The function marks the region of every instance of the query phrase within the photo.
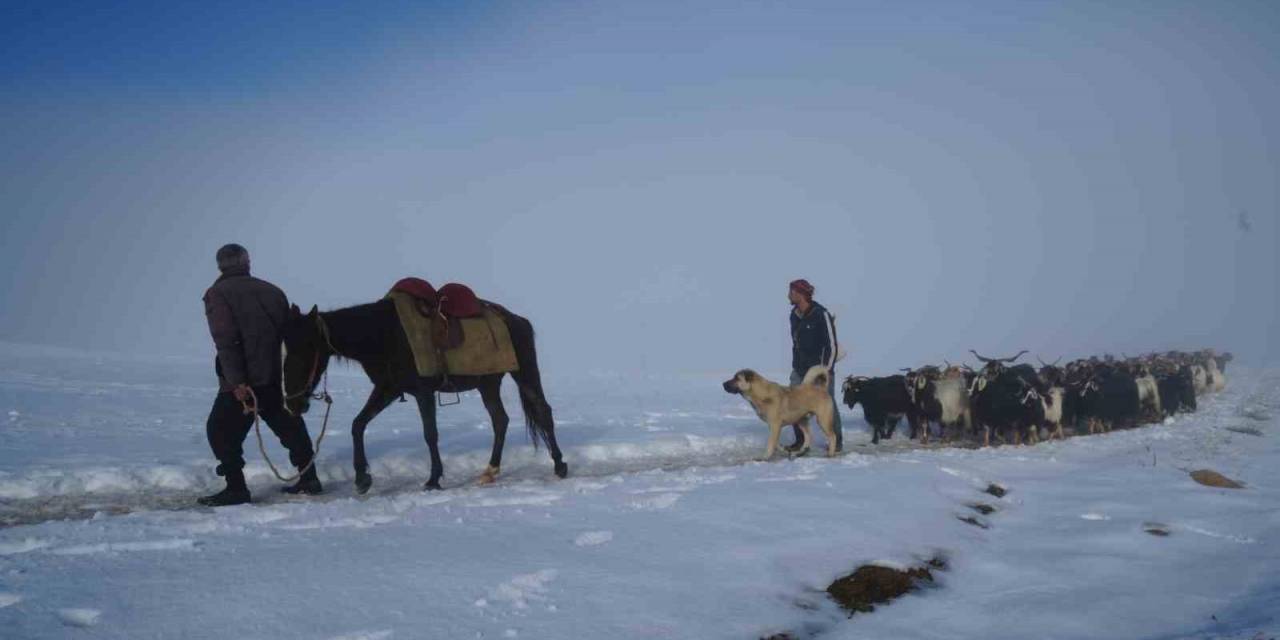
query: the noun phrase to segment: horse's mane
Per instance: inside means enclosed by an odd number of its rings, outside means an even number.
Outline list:
[[[389,340],[394,334],[393,329],[397,321],[393,305],[388,299],[330,310],[319,314],[327,327],[337,352],[336,357],[343,361],[387,357],[390,350]]]

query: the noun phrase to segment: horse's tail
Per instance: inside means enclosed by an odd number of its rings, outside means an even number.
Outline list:
[[[517,385],[528,432],[536,449],[541,441],[551,447],[554,440],[554,421],[552,409],[545,397],[538,366],[533,327],[529,320],[513,313],[506,312],[506,318],[510,331],[519,369],[511,374]]]

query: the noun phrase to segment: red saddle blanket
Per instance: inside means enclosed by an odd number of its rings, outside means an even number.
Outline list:
[[[481,316],[484,308],[473,290],[465,285],[457,283],[448,283],[437,289],[428,282],[418,278],[409,277],[400,280],[392,287],[392,291],[403,292],[423,301],[429,309],[439,309],[444,315],[453,318],[469,318]]]

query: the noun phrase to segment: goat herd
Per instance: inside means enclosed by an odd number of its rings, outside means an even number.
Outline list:
[[[1225,388],[1224,370],[1234,356],[1209,349],[1191,353],[1175,351],[1132,358],[1095,357],[1077,360],[1062,366],[1042,362],[1038,370],[1030,364],[1013,364],[1026,350],[1007,358],[988,358],[971,351],[984,365],[976,370],[966,365],[927,366],[886,377],[848,376],[842,386],[844,403],[851,409],[860,403],[873,430],[873,443],[892,436],[901,418],[906,416],[912,436],[927,444],[933,423],[944,440],[968,436],[990,447],[993,432],[999,442],[1017,444],[1079,433],[1081,423],[1088,434],[1158,422],[1176,413],[1196,411],[1198,396]]]

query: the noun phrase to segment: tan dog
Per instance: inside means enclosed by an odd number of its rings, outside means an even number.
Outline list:
[[[812,441],[807,416],[814,415],[827,438],[827,456],[835,455],[836,440],[833,429],[834,404],[828,390],[830,372],[824,365],[816,365],[808,370],[800,385],[784,386],[771,381],[749,369],[741,370],[731,379],[723,383],[724,390],[729,393],[742,395],[748,400],[759,417],[768,424],[770,432],[764,460],[771,459],[776,449],[782,428],[788,425],[798,425],[804,434],[804,447],[801,451],[806,451]]]

